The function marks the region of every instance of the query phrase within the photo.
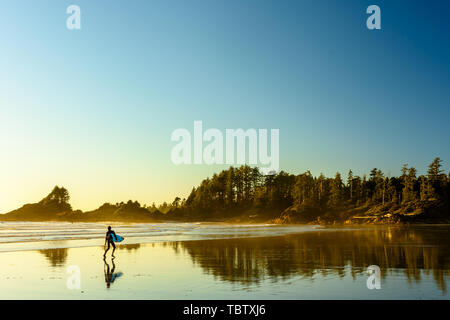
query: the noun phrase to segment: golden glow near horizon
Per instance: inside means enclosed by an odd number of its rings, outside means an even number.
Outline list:
[[[164,177],[160,175],[153,175],[139,176],[134,179],[130,176],[126,177],[119,177],[117,176],[113,179],[103,178],[97,174],[90,177],[67,177],[64,179],[53,178],[50,176],[42,177],[41,183],[37,183],[36,179],[32,177],[30,180],[35,182],[28,184],[14,184],[14,180],[3,179],[0,188],[0,213],[5,213],[18,208],[25,204],[38,202],[48,194],[52,190],[55,185],[64,186],[69,192],[71,197],[70,202],[74,210],[79,209],[84,211],[96,209],[101,205],[106,202],[114,203],[123,201],[136,200],[143,204],[151,205],[154,201],[157,205],[165,201],[170,202],[177,196],[187,196],[192,187],[174,179],[170,182],[170,177]],[[164,186],[165,182],[171,184],[170,189]]]
[[[38,154],[31,152],[23,151],[9,158],[0,158],[0,213],[6,213],[21,207],[25,204],[38,202],[50,192],[55,185],[64,186],[69,192],[71,198],[70,203],[75,211],[79,209],[85,211],[94,210],[106,202],[114,203],[131,200],[150,205],[154,202],[158,205],[164,202],[172,202],[175,197],[187,197],[193,187],[198,185],[203,179],[217,171],[223,169],[216,166],[192,166],[188,169],[174,165],[169,161],[157,164],[149,162],[147,166],[132,160],[109,154],[105,154],[105,159],[110,156],[112,160],[95,160],[79,162],[79,157],[73,154],[68,156],[67,160],[45,154]],[[144,171],[145,167],[149,168]]]

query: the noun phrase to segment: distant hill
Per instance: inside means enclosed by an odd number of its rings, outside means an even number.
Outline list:
[[[161,219],[165,216],[157,210],[151,211],[141,206],[137,201],[133,202],[131,200],[126,203],[111,204],[105,203],[96,210],[85,212],[78,210],[74,211],[69,203],[70,196],[66,188],[55,186],[50,194],[37,203],[27,204],[18,209],[12,211],[6,214],[0,215],[0,220],[7,221],[156,221]]]
[[[30,204],[26,204],[20,208],[0,216],[0,220],[9,220],[32,221],[60,219],[64,216],[69,215],[73,212],[71,206],[68,202],[70,198],[67,190],[63,187],[55,186],[50,194],[37,203]]]
[[[158,221],[164,219],[164,214],[157,210],[158,209],[152,211],[147,208],[141,206],[138,201],[134,201],[129,200],[128,202],[124,203],[123,202],[115,204],[106,203],[101,206],[97,209],[83,213],[78,214],[80,215],[78,216],[84,220],[103,221],[135,221],[133,222],[142,221]]]

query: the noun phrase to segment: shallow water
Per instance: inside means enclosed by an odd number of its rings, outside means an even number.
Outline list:
[[[117,234],[125,236],[128,244],[148,243],[168,241],[180,241],[231,238],[242,238],[284,235],[294,233],[314,231],[323,227],[317,226],[307,226],[297,225],[283,226],[272,224],[247,224],[235,225],[216,223],[137,223],[135,224],[113,224],[113,228]],[[57,248],[94,246],[102,243],[108,224],[100,223],[40,222],[0,222],[0,251],[32,250]]]
[[[173,224],[116,226],[116,231],[126,237],[125,243],[119,246],[114,260],[109,256],[103,261],[101,244],[104,232],[104,224],[76,224],[74,229],[62,224],[24,224],[14,227],[22,239],[27,232],[37,239],[20,243],[40,249],[31,251],[25,247],[15,248],[20,242],[3,241],[0,245],[0,282],[2,299],[288,299],[449,299],[448,289],[450,270],[450,226],[426,226],[404,227],[375,226],[344,228],[325,228],[314,226],[274,226],[270,225],[234,226],[219,224]],[[368,278],[367,269],[369,265],[379,265],[381,272],[381,289],[368,290],[366,282]],[[66,272],[70,266],[77,266],[81,273],[81,288],[69,290],[67,282],[71,275]],[[52,231],[52,237],[72,237],[45,240],[42,230]],[[0,242],[9,237],[7,231],[0,235]],[[95,234],[86,236],[83,229]],[[72,230],[67,235],[63,230]]]

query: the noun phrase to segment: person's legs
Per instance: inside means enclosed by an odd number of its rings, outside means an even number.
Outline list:
[[[107,252],[110,248],[110,243],[108,240],[108,246],[106,250],[105,249],[104,257],[105,257]]]
[[[115,242],[111,242],[112,247],[113,245],[112,257],[114,257],[114,254],[116,247],[114,243]]]

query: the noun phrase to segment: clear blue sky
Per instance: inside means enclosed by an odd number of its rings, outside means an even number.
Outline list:
[[[28,202],[39,201],[56,184],[69,188],[74,208],[92,209],[107,201],[114,202],[131,199],[146,203],[170,201],[177,195],[183,197],[204,178],[228,166],[174,166],[169,155],[174,143],[170,141],[170,133],[177,128],[192,129],[194,120],[202,120],[205,128],[280,128],[280,168],[295,174],[310,169],[313,174],[333,175],[337,170],[345,176],[351,167],[356,174],[368,173],[373,166],[396,176],[404,162],[415,166],[421,175],[436,155],[444,159],[444,169],[448,172],[450,160],[449,102],[450,98],[450,1],[386,1],[214,0],[161,0],[123,1],[61,0],[31,1],[13,0],[0,3],[0,212],[6,212]],[[382,30],[369,31],[366,27],[366,7],[375,3],[381,7]],[[80,5],[82,30],[70,31],[66,28],[66,8],[72,4]]]

